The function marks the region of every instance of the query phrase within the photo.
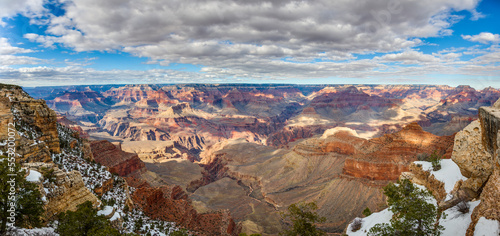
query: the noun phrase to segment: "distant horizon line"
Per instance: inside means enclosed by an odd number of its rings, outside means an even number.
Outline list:
[[[485,87],[481,89],[478,89],[471,85],[464,84],[455,86],[443,84],[394,84],[387,83],[379,84],[355,84],[347,83],[343,84],[339,83],[334,83],[330,84],[324,83],[312,83],[308,84],[292,83],[140,83],[136,84],[132,83],[118,83],[116,84],[81,84],[59,85],[29,86],[15,85],[20,87],[29,89],[36,88],[66,87],[74,86],[72,87],[82,87],[89,86],[87,87],[104,86],[128,86],[133,85],[137,86],[154,85],[187,86],[192,86],[201,85],[217,87],[218,86],[256,86],[254,85],[263,86],[350,86],[414,86],[445,86],[454,88],[463,87],[470,87],[479,90],[490,88],[499,89],[494,87],[490,86]]]

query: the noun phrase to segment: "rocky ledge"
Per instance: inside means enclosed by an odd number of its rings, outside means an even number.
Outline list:
[[[45,207],[46,211],[45,216],[46,219],[51,219],[59,213],[64,212],[68,210],[72,211],[76,211],[78,205],[90,200],[94,206],[99,206],[101,203],[97,197],[85,186],[81,174],[77,171],[65,172],[61,170],[53,163],[44,163],[39,162],[35,163],[26,163],[22,166],[29,171],[45,172],[51,170],[53,178],[46,181],[42,176],[38,182],[40,187],[40,191],[47,201]]]

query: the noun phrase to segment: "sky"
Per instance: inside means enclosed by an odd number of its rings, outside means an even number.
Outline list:
[[[453,86],[468,85],[480,89],[490,86],[500,89],[500,0],[323,0],[146,0],[0,0],[0,82],[30,87],[43,86],[97,84],[192,83],[281,83],[304,84],[440,84]]]

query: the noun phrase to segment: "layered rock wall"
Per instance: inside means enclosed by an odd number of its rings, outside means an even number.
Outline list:
[[[0,132],[0,136],[4,141],[7,136],[8,128],[15,128],[17,132],[21,136],[16,135],[17,148],[16,152],[22,156],[18,161],[21,162],[37,162],[35,161],[50,162],[50,153],[60,153],[60,148],[59,139],[57,131],[56,113],[47,106],[44,100],[34,100],[18,86],[9,86],[3,85],[0,89],[0,96],[2,105],[0,105],[0,112],[2,126]],[[16,127],[11,127],[7,125],[10,122],[14,123]]]
[[[200,233],[198,235],[238,235],[239,230],[235,223],[232,219],[228,211],[221,211],[199,214],[192,206],[186,195],[179,192],[184,192],[179,188],[168,186],[156,187],[158,188],[144,187],[136,190],[132,196],[133,202],[149,216],[154,219],[160,219],[165,221],[176,222],[181,226]]]
[[[77,211],[77,206],[87,201],[91,201],[95,207],[96,206],[100,205],[100,201],[84,184],[81,174],[77,171],[65,172],[61,170],[53,163],[26,163],[22,166],[30,170],[34,170],[43,173],[44,171],[53,170],[54,179],[53,182],[44,183],[43,188],[40,189],[41,193],[46,197],[47,201],[45,208],[46,209],[45,216],[46,219],[53,219],[58,214],[68,210],[73,211]],[[43,178],[40,182],[44,182]]]
[[[99,163],[108,167],[110,172],[115,173],[121,176],[126,176],[131,174],[137,171],[145,170],[145,165],[139,158],[137,154],[125,152],[123,151],[112,143],[106,140],[97,141],[91,142],[90,146],[94,160]]]

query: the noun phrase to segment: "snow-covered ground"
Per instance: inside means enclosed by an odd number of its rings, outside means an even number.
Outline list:
[[[112,178],[114,187],[102,195],[100,199],[103,203],[98,214],[108,216],[111,214],[110,221],[122,220],[122,226],[124,231],[129,233],[134,232],[138,232],[142,235],[151,234],[149,235],[165,236],[176,230],[175,223],[157,220],[153,220],[143,214],[143,212],[136,209],[127,209],[126,203],[127,199],[127,193],[132,194],[135,189],[126,185],[124,179],[109,172],[106,167],[94,162],[84,159],[82,154],[81,145],[77,145],[72,149],[68,147],[62,149],[60,154],[52,154],[53,161],[60,166],[60,169],[67,172],[75,170],[79,171],[86,186],[89,190],[93,191],[98,187],[102,186],[104,182]],[[58,132],[60,137],[69,143],[74,140],[81,141],[76,139],[71,135],[74,131],[58,124]]]
[[[454,236],[465,235],[466,232],[471,222],[471,215],[475,207],[481,202],[479,201],[469,202],[469,213],[462,213],[458,211],[456,206],[446,210],[443,212],[447,215],[445,219],[441,218],[439,224],[445,228],[442,234],[444,236]]]
[[[465,235],[468,227],[471,222],[471,215],[475,207],[479,205],[480,201],[476,201],[474,202],[470,202],[469,207],[469,212],[464,214],[458,211],[456,207],[453,207],[443,212],[447,215],[446,219],[440,218],[439,224],[445,228],[442,232],[442,236],[456,236]],[[390,223],[393,213],[387,209],[383,210],[384,211],[374,213],[367,217],[363,218],[362,226],[358,231],[352,232],[351,225],[350,223],[347,229],[347,235],[352,236],[361,236],[366,235],[371,228],[377,224],[382,223]],[[489,229],[490,232],[493,229],[498,229],[498,224],[495,228],[489,225],[482,226],[484,225],[476,225],[476,232],[478,229]],[[498,236],[498,232],[497,234],[484,234],[484,236]]]
[[[481,217],[477,223],[476,226],[474,233],[474,236],[496,236],[500,235],[500,224],[498,221],[494,220],[490,220],[483,217]]]
[[[431,175],[433,175],[438,180],[444,183],[444,187],[447,194],[445,200],[452,199],[450,193],[453,189],[457,181],[462,180],[467,180],[467,178],[462,175],[457,164],[450,159],[442,159],[441,162],[441,169],[437,171],[433,171],[432,165],[430,162],[422,161],[416,161],[413,163],[422,165],[422,169],[425,171],[430,171]]]
[[[347,235],[352,236],[365,236],[371,228],[377,224],[384,223],[389,223],[389,222],[393,215],[393,212],[388,209],[382,210],[384,211],[374,213],[367,217],[363,218],[362,219],[362,225],[360,229],[355,232],[353,232],[351,228],[351,224],[350,223],[347,229]]]
[[[15,227],[13,228],[9,228],[9,230],[6,235],[15,236],[58,236],[60,235],[56,233],[54,228],[50,227],[37,228],[31,229],[19,228]]]
[[[442,232],[442,236],[456,236],[465,235],[466,232],[471,222],[471,215],[475,207],[479,206],[480,200],[472,202],[469,202],[469,211],[466,213],[459,212],[456,206],[448,209],[444,211],[446,217],[442,217],[439,221],[439,224],[445,228]],[[418,161],[414,163],[421,164],[423,169],[431,172],[437,180],[442,181],[445,185],[445,189],[448,194],[448,197],[451,197],[450,193],[455,185],[456,182],[460,180],[466,180],[467,178],[461,175],[459,167],[450,159],[441,160],[442,168],[438,171],[433,171],[432,166],[430,162]],[[380,223],[387,223],[389,224],[393,214],[389,209],[382,210],[384,211],[374,213],[368,217],[362,218],[363,222],[361,228],[355,232],[352,233],[351,224],[348,225],[346,234],[350,236],[357,236],[366,235],[373,226]],[[499,222],[497,221],[481,218],[475,228],[475,236],[496,236],[500,235]],[[433,199],[427,202],[437,205],[436,199]],[[423,186],[417,185],[421,188],[425,188]]]

